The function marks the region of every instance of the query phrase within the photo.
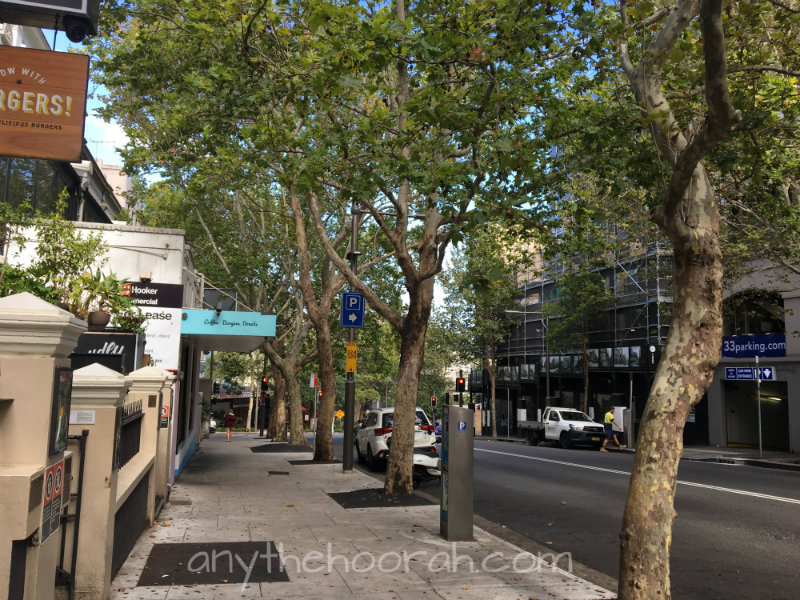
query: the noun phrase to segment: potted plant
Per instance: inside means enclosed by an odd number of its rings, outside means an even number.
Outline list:
[[[113,272],[105,274],[99,268],[93,272],[87,271],[79,277],[74,279],[67,303],[68,310],[80,318],[85,319],[91,326],[106,327],[113,317],[114,324],[124,329],[136,332],[142,332],[141,326],[144,320],[141,310],[134,305],[130,297],[125,294],[125,282],[117,277]]]

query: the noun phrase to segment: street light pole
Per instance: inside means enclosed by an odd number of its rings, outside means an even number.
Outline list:
[[[353,468],[353,456],[354,434],[353,430],[355,403],[355,383],[354,372],[348,371],[346,375],[345,389],[343,459],[343,472],[351,472]],[[350,268],[354,275],[357,274],[358,258],[359,254],[358,247],[358,229],[360,222],[361,211],[354,202],[352,209],[352,225],[350,249],[347,256],[350,262]],[[349,342],[354,343],[356,339],[355,327],[349,327]],[[350,291],[356,291],[351,284]]]
[[[511,336],[509,336],[507,348],[508,358],[508,371],[507,394],[507,400],[506,427],[506,435],[510,440],[510,419],[511,415],[510,410],[511,403],[510,402],[510,389],[513,380],[512,375],[513,371],[512,370],[510,359],[510,354]]]

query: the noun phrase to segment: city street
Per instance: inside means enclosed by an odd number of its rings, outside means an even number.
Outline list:
[[[738,599],[769,598],[774,600],[796,598],[799,579],[795,560],[800,553],[800,473],[728,464],[683,461],[680,468],[671,559],[673,597],[683,599]],[[475,513],[560,552],[570,552],[576,561],[616,578],[618,574],[619,535],[633,454],[597,451],[493,442],[475,440]]]

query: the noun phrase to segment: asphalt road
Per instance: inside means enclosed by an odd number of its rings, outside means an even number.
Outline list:
[[[728,600],[748,599],[793,600],[800,595],[800,473],[746,466],[684,461],[680,465],[671,556],[672,597],[677,599]],[[633,455],[629,453],[600,453],[596,451],[480,441],[476,439],[474,461],[475,468],[474,511],[478,515],[538,542],[558,553],[569,552],[574,560],[615,578],[618,574],[619,536]]]
[[[671,556],[672,595],[677,599],[794,599],[800,595],[800,564],[800,473],[744,466],[681,461]],[[633,455],[629,453],[600,453],[596,451],[475,441],[475,513],[550,546],[558,552],[570,552],[575,560],[616,578],[618,574],[619,536]]]

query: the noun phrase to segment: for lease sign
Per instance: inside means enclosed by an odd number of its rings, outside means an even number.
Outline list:
[[[89,66],[89,56],[6,46],[0,46],[0,155],[4,155],[76,162],[80,161],[84,129],[86,97]]]

